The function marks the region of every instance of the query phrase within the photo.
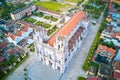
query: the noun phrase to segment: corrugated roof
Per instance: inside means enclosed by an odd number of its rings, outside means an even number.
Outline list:
[[[85,14],[85,12],[81,11],[77,13],[63,26],[51,39],[48,40],[47,44],[50,44],[48,45],[53,46],[57,37],[62,34],[64,36],[66,36],[70,34],[70,33],[78,23],[78,22],[84,18]]]

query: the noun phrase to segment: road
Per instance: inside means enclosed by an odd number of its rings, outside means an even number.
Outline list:
[[[28,59],[24,62],[12,73],[8,76],[7,80],[24,80],[24,70],[23,72],[24,68],[27,68],[30,64],[35,62],[37,59],[36,58],[36,54],[35,53],[31,53]]]

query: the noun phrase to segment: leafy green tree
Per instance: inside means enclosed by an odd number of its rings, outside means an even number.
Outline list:
[[[78,80],[86,80],[84,77],[80,76],[79,75]]]

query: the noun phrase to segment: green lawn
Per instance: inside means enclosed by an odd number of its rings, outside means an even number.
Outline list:
[[[58,12],[61,12],[65,10],[71,6],[68,4],[62,4],[58,2],[49,1],[41,2],[40,1],[38,2],[33,3],[37,6],[40,6],[46,9]]]

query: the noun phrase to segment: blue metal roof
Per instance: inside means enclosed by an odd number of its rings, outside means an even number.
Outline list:
[[[114,61],[120,62],[120,50],[119,50],[116,55],[114,59]]]

